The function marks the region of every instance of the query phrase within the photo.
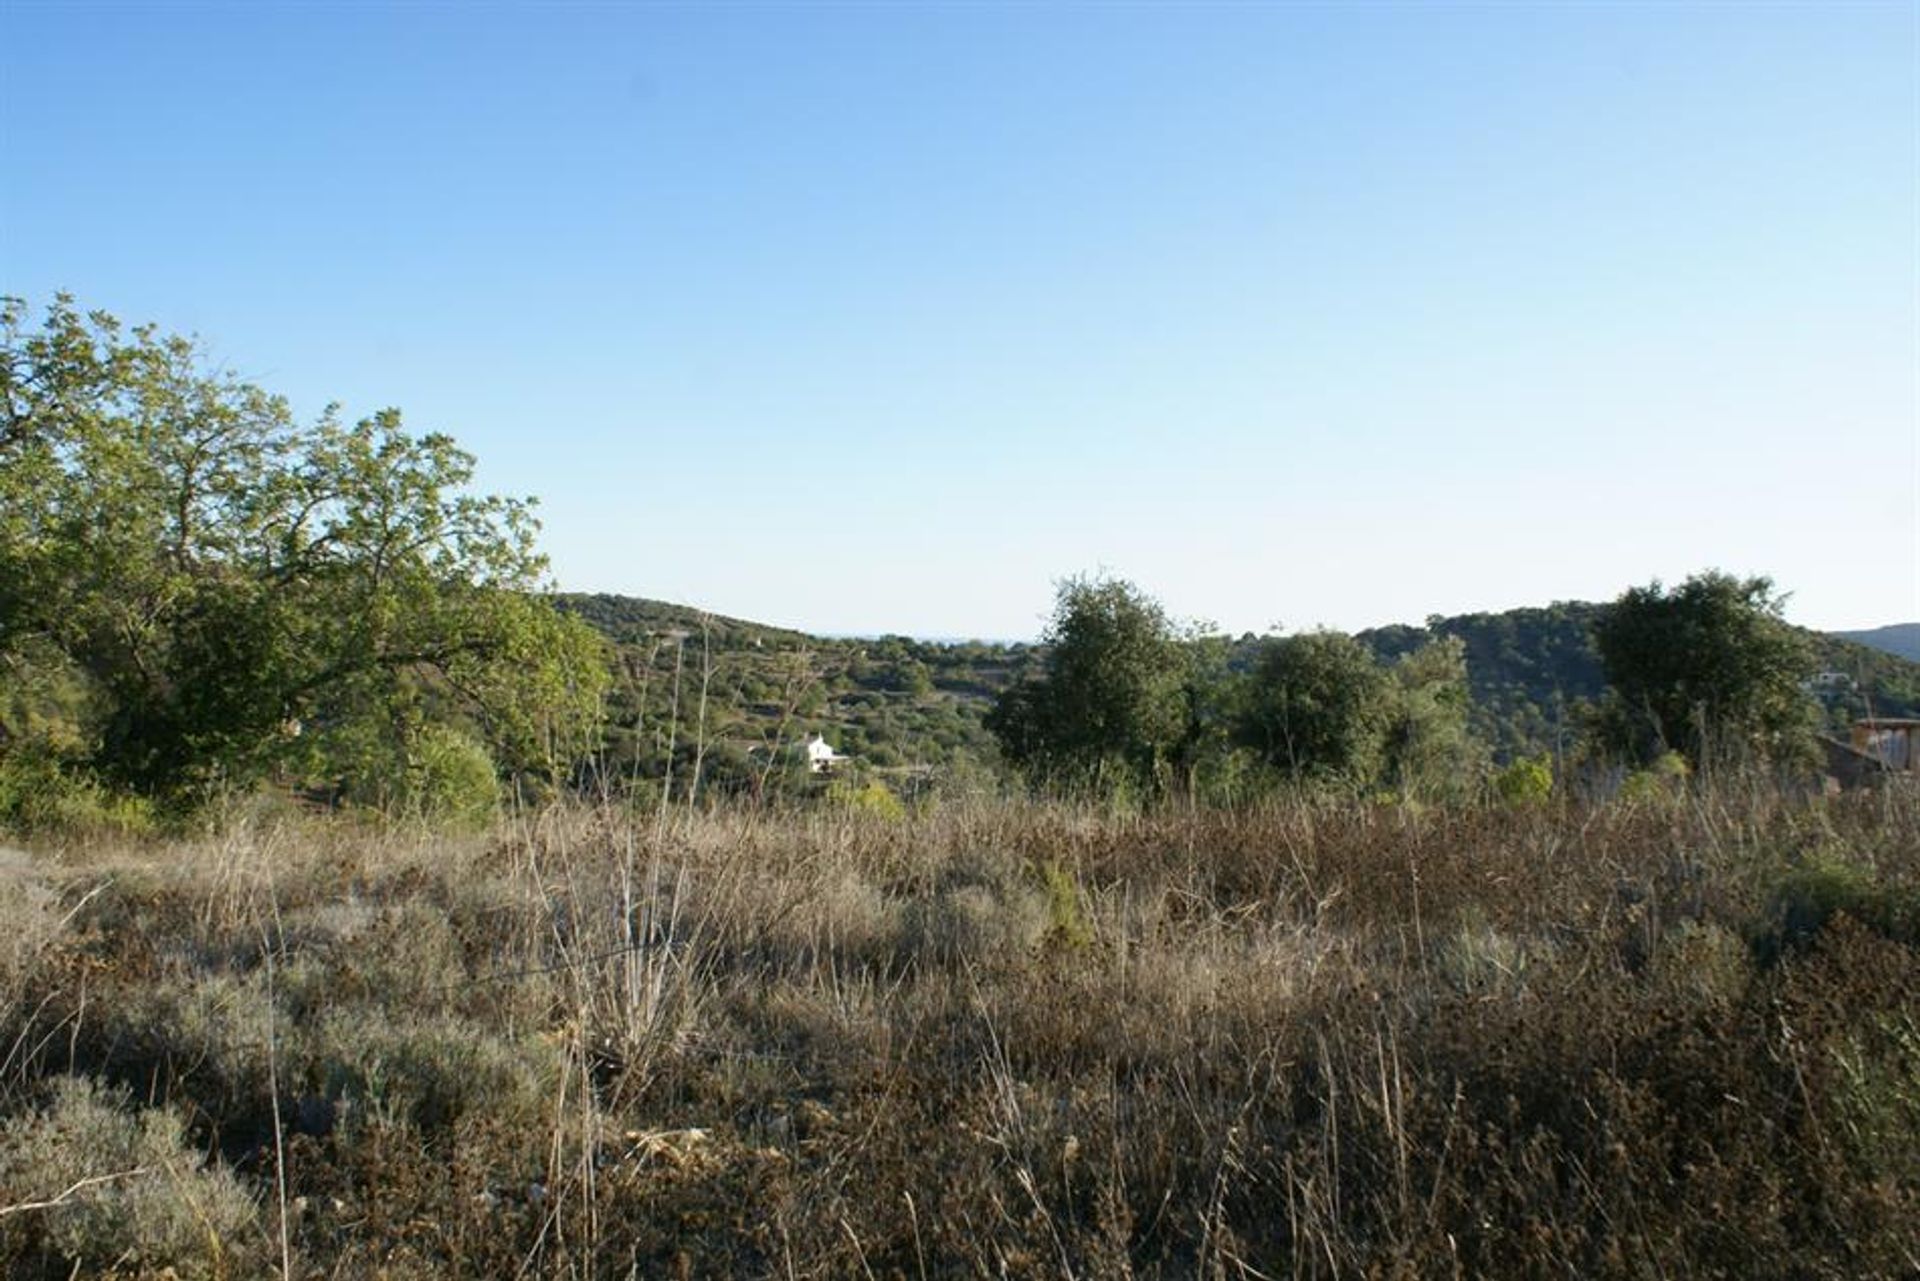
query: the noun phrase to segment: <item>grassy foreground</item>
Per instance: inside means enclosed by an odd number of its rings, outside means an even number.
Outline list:
[[[204,843],[99,844],[0,854],[0,1271],[12,1277],[137,1276],[1285,1277],[1290,1276],[1896,1277],[1920,1273],[1920,800],[1898,791],[1807,803],[1757,789],[1580,809],[1430,811],[1301,801],[1248,812],[1122,816],[1000,802],[893,822],[852,813],[633,816],[555,809],[475,839],[420,837],[326,825],[244,825]]]

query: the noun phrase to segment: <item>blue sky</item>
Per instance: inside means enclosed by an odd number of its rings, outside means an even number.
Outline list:
[[[1615,593],[1710,566],[1774,575],[1804,623],[1835,628],[1920,618],[1915,5],[1885,4],[518,6],[40,5],[0,6],[0,290],[41,301],[59,288],[124,317],[200,334],[219,361],[313,411],[336,399],[354,416],[397,404],[415,429],[447,429],[478,455],[487,488],[538,495],[561,585],[655,596],[813,630],[1019,637],[1036,631],[1060,576],[1101,568],[1136,580],[1175,612],[1236,630],[1377,623]]]

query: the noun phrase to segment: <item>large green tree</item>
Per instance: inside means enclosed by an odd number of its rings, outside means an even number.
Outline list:
[[[1604,610],[1593,627],[1595,639],[1611,688],[1598,725],[1609,747],[1641,760],[1676,749],[1697,766],[1717,756],[1758,753],[1771,759],[1794,754],[1805,745],[1812,707],[1801,687],[1813,664],[1809,646],[1783,618],[1784,599],[1766,577],[1741,578],[1708,570],[1669,590],[1658,582],[1630,589]]]
[[[607,677],[599,640],[538,596],[544,570],[529,502],[470,492],[474,460],[444,434],[409,435],[395,410],[347,425],[331,409],[313,423],[297,422],[284,399],[210,368],[193,342],[82,311],[62,295],[36,328],[19,299],[0,306],[0,657],[0,680],[43,688],[84,687],[73,703],[84,763],[127,787],[174,792],[217,779],[245,782],[281,765],[329,770],[328,751],[380,749],[404,769],[426,725],[473,734],[510,771],[552,775],[587,745]],[[0,724],[0,750],[33,732],[23,721]]]
[[[1289,776],[1366,785],[1377,779],[1385,762],[1388,731],[1394,716],[1393,682],[1367,649],[1345,633],[1320,631],[1267,639],[1247,681],[1237,725],[1237,738],[1271,765]]]
[[[1042,671],[1005,689],[987,719],[1005,757],[1032,780],[1069,784],[1126,782],[1135,785],[1154,786],[1189,732],[1188,657],[1177,629],[1157,602],[1128,581],[1106,578],[1072,578],[1060,584],[1051,621],[1043,634]]]

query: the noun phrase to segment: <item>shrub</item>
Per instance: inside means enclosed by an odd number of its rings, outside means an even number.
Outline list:
[[[1011,964],[1025,957],[1038,945],[1049,925],[1047,902],[1008,859],[979,853],[963,855],[944,870],[935,889],[909,899],[903,914],[902,943],[909,955],[943,964]]]
[[[906,809],[898,797],[883,782],[871,780],[856,787],[836,786],[830,794],[832,798],[841,801],[853,812],[887,822],[902,822],[906,817]]]
[[[469,842],[350,822],[84,854],[0,857],[0,921],[23,951],[0,950],[0,1006],[23,1030],[0,1037],[0,1206],[52,1197],[64,1170],[22,1178],[15,1153],[49,1149],[53,1124],[18,1112],[77,1070],[165,1099],[226,1151],[263,1211],[284,1172],[297,1276],[785,1275],[834,1276],[1647,1276],[1908,1276],[1920,1251],[1920,950],[1912,942],[1920,878],[1920,798],[1899,789],[1825,799],[1705,784],[1682,806],[1386,807],[1343,796],[1278,794],[1230,812],[965,797],[903,826],[854,820],[834,807],[701,806],[665,825],[618,809],[553,808]],[[0,1214],[0,1276],[206,1274],[214,1253],[71,1256],[51,1242],[47,1213]],[[196,1225],[207,1195],[197,1159],[151,1184]],[[228,1275],[264,1275],[257,1236],[220,1229]],[[1805,942],[1770,966],[1755,955],[1761,934]],[[117,1095],[104,1108],[116,1132],[140,1126]],[[131,1167],[74,1160],[75,1177]]]
[[[478,830],[493,818],[501,794],[495,765],[484,746],[464,732],[435,724],[419,728],[406,743],[387,728],[355,724],[330,732],[322,749],[322,756],[343,774],[345,798],[393,817],[454,829]]]
[[[77,770],[48,747],[31,743],[0,756],[0,826],[24,833],[106,833],[124,835],[149,835],[157,827],[153,807],[145,797],[112,792],[100,785],[90,774]]]
[[[1322,631],[1266,640],[1253,671],[1236,729],[1239,740],[1289,776],[1366,785],[1378,777],[1386,760],[1388,732],[1394,725],[1398,687],[1363,645],[1343,633]]]
[[[1553,793],[1554,781],[1550,760],[1543,756],[1517,759],[1493,776],[1493,786],[1496,796],[1505,804],[1512,806],[1531,806],[1545,804]]]
[[[130,1109],[128,1095],[80,1076],[55,1079],[46,1106],[0,1124],[0,1184],[11,1198],[51,1203],[0,1219],[0,1261],[11,1260],[17,1269],[93,1275],[127,1269],[186,1277],[247,1275],[265,1243],[254,1202],[224,1166],[207,1163],[187,1145],[179,1116],[167,1108]]]
[[[1078,884],[1073,875],[1055,861],[1046,861],[1040,868],[1046,899],[1049,938],[1073,948],[1086,947],[1094,941],[1094,931],[1083,908]]]
[[[495,764],[484,745],[463,732],[441,726],[432,726],[423,731],[409,765],[405,803],[408,813],[436,825],[478,830],[493,819],[499,800],[499,789]]]
[[[1920,892],[1905,886],[1884,883],[1866,866],[1822,854],[1787,874],[1773,889],[1754,947],[1763,960],[1772,960],[1813,940],[1835,917],[1843,914],[1885,938],[1911,945],[1920,944]]]
[[[1692,772],[1686,758],[1677,752],[1667,751],[1656,758],[1646,768],[1630,773],[1622,783],[1619,793],[1620,799],[1629,803],[1657,803],[1674,799],[1684,788]]]
[[[408,1125],[431,1137],[476,1119],[514,1127],[536,1123],[551,1103],[563,1064],[559,1053],[533,1037],[507,1037],[455,1017],[409,1013],[397,1017],[364,1008],[322,1018],[314,1040],[313,1084],[320,1094],[360,1122]]]

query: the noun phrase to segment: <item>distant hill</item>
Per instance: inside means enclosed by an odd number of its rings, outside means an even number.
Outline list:
[[[806,644],[814,639],[804,633],[704,612],[694,607],[620,595],[567,593],[557,598],[562,608],[580,616],[616,642],[632,643],[651,636],[665,637],[680,631],[697,638],[705,627],[712,642],[726,648],[772,644]]]
[[[1560,602],[1547,607],[1429,619],[1426,627],[1392,626],[1361,632],[1357,637],[1384,659],[1395,659],[1439,636],[1457,636],[1465,643],[1475,728],[1503,757],[1564,747],[1578,731],[1579,706],[1598,700],[1607,690],[1604,672],[1592,639],[1592,627],[1604,605],[1586,602]],[[1863,715],[1920,715],[1920,664],[1840,635],[1802,630],[1814,650],[1816,671],[1837,672],[1850,680],[1824,689],[1819,695],[1828,727],[1836,729]]]
[[[1034,645],[976,641],[942,642],[895,636],[864,638],[827,637],[704,613],[691,607],[624,596],[569,594],[559,600],[614,641],[621,663],[603,768],[624,776],[687,778],[697,761],[706,786],[753,787],[781,746],[813,731],[875,768],[904,774],[929,769],[962,773],[993,769],[998,752],[983,720],[994,699],[1040,651]],[[1607,683],[1591,635],[1601,604],[1561,602],[1541,607],[1427,619],[1425,625],[1386,626],[1361,632],[1357,638],[1389,662],[1441,636],[1458,637],[1465,647],[1476,730],[1501,759],[1568,748],[1581,731],[1581,708],[1603,697]],[[1842,674],[1819,694],[1828,725],[1836,729],[1861,714],[1920,715],[1920,663],[1842,635],[1807,633],[1819,670]],[[1243,670],[1252,663],[1260,638],[1249,633],[1233,643],[1232,666]]]
[[[1440,637],[1458,637],[1464,644],[1473,705],[1472,720],[1475,730],[1503,758],[1565,748],[1579,732],[1579,707],[1599,699],[1606,690],[1605,676],[1590,632],[1602,606],[1584,602],[1561,602],[1547,606],[1428,619],[1426,626],[1395,625],[1363,631],[1356,637],[1384,660],[1395,660]]]
[[[1839,632],[1834,634],[1844,639],[1888,653],[1913,662],[1920,662],[1920,622],[1889,625],[1872,629]]]
[[[992,769],[998,750],[983,721],[998,691],[1011,681],[1029,646],[927,641],[901,636],[870,638],[826,637],[703,612],[694,607],[610,594],[563,594],[557,602],[601,631],[615,644],[620,670],[610,702],[608,737],[599,767],[612,777],[690,780],[696,771],[708,790],[754,790],[783,765],[781,750],[812,733],[824,734],[833,747],[902,782],[934,770],[953,776]]]
[[[1825,696],[1830,722],[1836,727],[1857,716],[1920,716],[1920,663],[1882,648],[1858,642],[1847,634],[1813,633],[1819,670],[1842,673],[1853,682],[1853,688],[1840,697]]]

